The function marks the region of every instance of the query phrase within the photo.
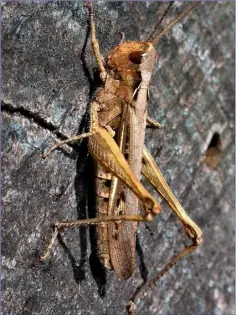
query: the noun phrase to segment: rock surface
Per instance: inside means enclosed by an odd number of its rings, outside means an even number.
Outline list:
[[[86,143],[72,147],[64,147],[56,151],[46,160],[41,159],[40,154],[55,142],[63,139],[63,134],[72,135],[83,130],[85,124],[83,118],[93,91],[93,69],[96,65],[91,49],[86,11],[82,2],[70,2],[49,3],[11,2],[2,4],[2,87],[3,145],[2,170],[3,176],[2,268],[3,272],[2,289],[3,295],[2,314],[14,315],[125,314],[126,303],[142,282],[153,277],[168,260],[188,243],[181,225],[163,201],[163,213],[148,225],[140,224],[137,235],[136,273],[127,281],[119,281],[113,272],[105,272],[97,259],[93,229],[72,229],[63,233],[47,262],[40,264],[38,258],[51,234],[50,224],[56,220],[69,220],[88,217],[89,186],[92,182]],[[159,43],[157,49],[159,56],[153,75],[150,90],[149,115],[164,125],[162,130],[147,130],[147,145],[161,169],[167,181],[184,207],[204,231],[204,241],[194,254],[177,264],[136,306],[137,315],[158,314],[197,314],[234,314],[234,296],[234,66],[234,2],[220,3],[200,3],[191,14],[172,29]],[[120,41],[120,32],[124,32],[126,40],[146,40],[154,28],[157,18],[166,7],[164,3],[122,2],[98,2],[95,7],[97,34],[103,56]],[[204,155],[214,133],[219,133],[222,143],[221,159],[215,170],[204,165]],[[176,3],[163,24],[184,11],[188,3]]]

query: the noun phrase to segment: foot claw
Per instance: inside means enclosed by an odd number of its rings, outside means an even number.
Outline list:
[[[128,314],[133,315],[134,315],[134,305],[135,305],[133,301],[129,301],[128,306],[127,304],[127,308]]]
[[[44,262],[47,257],[45,256],[47,255],[43,255],[39,257],[39,260],[42,264]]]

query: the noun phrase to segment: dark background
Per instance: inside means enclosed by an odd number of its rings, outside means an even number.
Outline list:
[[[119,281],[112,272],[105,273],[96,259],[93,229],[74,229],[64,232],[54,248],[53,253],[45,264],[39,264],[38,259],[51,235],[50,225],[53,221],[80,218],[92,215],[87,207],[89,191],[88,187],[92,182],[86,143],[73,148],[67,146],[56,151],[45,161],[39,156],[43,150],[62,138],[61,132],[72,135],[82,130],[87,120],[83,118],[93,91],[92,72],[96,64],[88,37],[87,12],[81,2],[61,2],[40,4],[11,2],[2,4],[2,104],[3,126],[2,141],[4,153],[2,159],[3,190],[2,253],[3,278],[2,282],[3,300],[3,314],[23,315],[108,314],[125,314],[125,305],[140,284],[147,279],[151,279],[169,259],[188,243],[181,225],[163,202],[163,213],[148,225],[140,224],[138,231],[135,275],[127,281]],[[163,125],[163,130],[147,130],[147,145],[161,169],[167,181],[184,207],[203,230],[204,242],[196,252],[173,268],[146,297],[137,303],[136,311],[138,315],[157,314],[197,314],[233,314],[234,296],[234,64],[234,2],[201,4],[161,40],[157,48],[159,56],[153,75],[150,88],[149,114]],[[157,20],[167,5],[163,3],[99,2],[95,7],[97,34],[103,56],[120,41],[119,32],[124,32],[127,40],[145,40],[152,31]],[[223,150],[217,169],[208,168],[202,160],[215,131],[220,134]],[[163,25],[182,12],[190,3],[176,3]]]

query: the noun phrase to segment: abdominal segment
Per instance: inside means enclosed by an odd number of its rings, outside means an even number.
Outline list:
[[[96,163],[96,178],[95,182],[96,190],[96,216],[99,217],[112,215],[109,212],[109,201],[111,182],[112,175],[101,166]],[[97,249],[99,258],[101,262],[105,267],[109,269],[113,269],[111,265],[109,250],[109,245],[108,224],[106,223],[100,223],[97,227]]]

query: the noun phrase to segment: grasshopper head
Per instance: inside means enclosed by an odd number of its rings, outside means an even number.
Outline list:
[[[125,76],[123,75],[130,76],[134,79],[139,79],[141,71],[149,72],[151,73],[153,68],[156,57],[156,52],[154,47],[152,43],[148,42],[125,42],[115,47],[108,55],[106,60],[107,68],[114,72],[118,80],[118,75]]]

